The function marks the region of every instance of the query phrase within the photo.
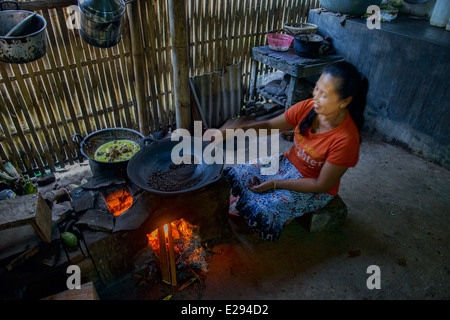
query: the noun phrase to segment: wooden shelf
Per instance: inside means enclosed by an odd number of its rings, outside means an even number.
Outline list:
[[[306,78],[310,76],[320,75],[324,67],[334,62],[344,59],[336,55],[322,55],[314,59],[301,57],[295,53],[292,48],[285,52],[278,52],[271,50],[268,46],[252,47],[252,63],[250,81],[250,88],[249,93],[250,99],[255,99],[257,94],[263,97],[283,106],[287,109],[293,104],[295,89],[300,78]],[[289,82],[285,91],[286,95],[284,99],[270,94],[264,91],[262,87],[256,87],[256,78],[258,73],[259,63],[269,66],[281,71],[290,76]]]

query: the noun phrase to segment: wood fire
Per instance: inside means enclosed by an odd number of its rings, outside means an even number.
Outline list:
[[[174,242],[174,244],[178,244],[185,240],[189,240],[193,235],[193,231],[194,227],[183,219],[181,219],[171,223],[172,235]],[[149,241],[149,245],[153,248],[154,251],[159,252],[159,247],[158,228],[151,233],[147,235]],[[165,236],[167,239],[168,235],[168,223],[163,226]],[[179,252],[181,250],[175,245],[177,251]]]
[[[197,233],[198,228],[183,219],[180,219],[160,227],[147,235],[148,239],[148,244],[152,247],[154,255],[159,259],[162,276],[162,280],[176,287],[176,275],[175,266],[179,267],[183,265],[188,267],[190,271],[196,274],[194,270],[201,273],[207,273],[206,254],[204,249],[201,245],[201,240]]]
[[[133,202],[133,198],[127,190],[122,189],[112,193],[107,196],[105,196],[105,200],[108,207],[110,214],[111,212],[114,216],[118,216],[130,208]]]

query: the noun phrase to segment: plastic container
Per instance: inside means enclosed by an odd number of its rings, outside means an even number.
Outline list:
[[[267,35],[267,39],[270,50],[271,49],[275,51],[287,51],[289,48],[291,44],[294,39],[294,37],[289,35],[283,34],[273,33],[271,33]]]

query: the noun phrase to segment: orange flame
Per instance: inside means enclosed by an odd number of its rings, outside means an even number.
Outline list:
[[[198,235],[197,227],[182,219],[171,222],[171,229],[175,253],[177,255],[183,255],[183,259],[192,266],[199,269],[203,272],[207,272],[207,264],[204,262],[206,253],[199,243],[200,239]],[[151,246],[154,252],[157,256],[160,255],[160,244],[158,234],[158,228],[151,233],[147,235],[148,241],[148,245]],[[166,242],[168,237],[168,223],[164,226]],[[189,252],[188,254],[184,254],[185,252]]]
[[[192,238],[193,232],[194,227],[183,219],[182,219],[171,222],[172,232],[172,236],[175,243],[181,241],[181,238]],[[151,233],[147,235],[148,241],[148,245],[155,249],[159,249],[159,245],[158,230],[156,229]],[[163,228],[164,228],[165,237],[168,238],[168,224],[165,224]]]
[[[122,213],[130,208],[133,202],[133,198],[127,190],[120,190],[108,195],[105,199],[110,213],[111,212],[114,216],[118,216],[122,214]]]

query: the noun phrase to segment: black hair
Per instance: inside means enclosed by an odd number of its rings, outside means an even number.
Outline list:
[[[341,99],[344,99],[351,96],[352,98],[351,102],[346,106],[359,131],[362,130],[364,123],[364,117],[363,115],[366,104],[366,99],[369,86],[367,78],[351,63],[344,61],[340,61],[327,66],[323,71],[322,74],[328,74],[340,80],[337,85],[336,90]],[[302,121],[299,126],[300,133],[303,134],[307,128],[311,127],[316,114],[316,113],[313,107],[306,117]]]

